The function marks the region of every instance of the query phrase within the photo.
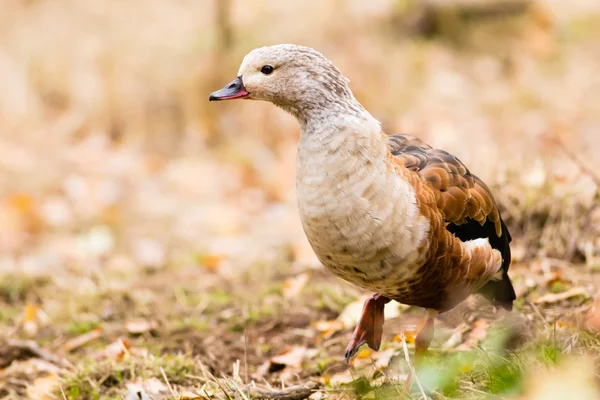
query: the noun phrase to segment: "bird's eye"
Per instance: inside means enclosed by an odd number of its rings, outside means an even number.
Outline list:
[[[261,68],[261,72],[266,75],[269,75],[273,72],[274,68],[270,65],[266,65]]]

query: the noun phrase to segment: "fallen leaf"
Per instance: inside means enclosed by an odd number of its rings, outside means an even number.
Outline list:
[[[157,326],[156,321],[151,321],[144,319],[138,319],[134,320],[126,321],[126,328],[129,333],[133,335],[138,335],[156,330]]]
[[[471,331],[465,336],[467,337],[465,341],[457,347],[457,350],[469,350],[475,347],[480,341],[486,337],[489,325],[488,322],[482,319],[474,321]]]
[[[203,266],[207,270],[210,272],[217,272],[221,265],[225,257],[220,255],[214,254],[208,254],[200,253],[195,256],[197,262]]]
[[[118,339],[93,355],[93,358],[97,360],[111,359],[114,360],[119,361],[123,358],[125,354],[130,353],[131,347],[130,343],[125,339]]]
[[[466,373],[470,372],[473,368],[474,367],[470,364],[463,364],[465,365],[461,365],[460,370],[462,373]]]
[[[289,350],[282,354],[271,358],[270,361],[273,364],[278,364],[297,368],[301,368],[303,360],[307,350],[305,347],[298,346],[294,346]]]
[[[396,351],[395,349],[391,348],[388,349],[376,352],[373,354],[374,364],[376,368],[381,370],[382,369],[387,368]]]
[[[99,326],[94,329],[88,332],[74,338],[67,340],[63,346],[65,350],[69,352],[81,347],[88,343],[101,337],[103,333],[103,329]]]
[[[132,399],[141,400],[139,399],[150,400],[155,398],[162,397],[161,398],[170,393],[168,386],[161,380],[155,377],[153,377],[146,380],[133,382],[126,385],[128,391],[128,395],[127,400],[128,400],[131,395]],[[133,395],[137,395],[139,397],[133,397]]]
[[[354,381],[355,379],[350,369],[341,372],[333,375],[329,378],[329,384],[333,387],[340,386],[340,385],[349,383]]]
[[[134,385],[127,387],[127,395],[125,399],[126,400],[152,400],[152,399],[145,391],[145,390],[137,385],[133,386]]]
[[[356,358],[360,359],[369,358],[373,353],[373,351],[371,349],[367,348],[363,348],[356,354]]]
[[[345,327],[342,321],[338,320],[319,320],[321,321],[316,321],[311,324],[312,327],[317,330],[321,332],[338,331],[343,330]]]
[[[345,326],[343,322],[339,320],[332,320],[330,321],[323,320],[314,322],[311,326],[316,330],[320,331],[315,340],[316,343],[320,343],[324,340],[329,338],[336,332],[343,330]]]
[[[55,399],[54,393],[57,388],[59,384],[59,379],[57,375],[51,373],[46,376],[35,379],[31,385],[28,385],[26,390],[27,394],[30,399],[43,400],[50,400]]]
[[[587,298],[590,296],[588,291],[582,287],[575,287],[571,289],[564,292],[558,293],[549,293],[540,297],[533,302],[536,304],[550,304],[555,303],[579,296],[584,296],[582,297]]]
[[[33,304],[29,304],[25,306],[23,314],[21,325],[24,332],[27,336],[32,337],[36,335],[41,327],[47,325],[49,318],[38,305]]]
[[[292,298],[297,296],[301,291],[310,278],[310,274],[307,272],[298,275],[294,277],[286,279],[283,284],[283,288],[282,290],[284,298]]]
[[[183,392],[181,395],[180,400],[203,400],[208,399],[207,397],[199,394],[187,391],[188,392]]]
[[[413,330],[405,330],[403,332],[406,343],[414,343],[416,339],[417,331]],[[402,343],[402,339],[401,335],[395,335],[393,339],[394,341],[398,343]]]

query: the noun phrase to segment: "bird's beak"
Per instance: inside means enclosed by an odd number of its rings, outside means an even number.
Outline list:
[[[209,101],[229,100],[230,99],[246,98],[250,95],[244,86],[241,75],[228,84],[225,87],[210,94]]]

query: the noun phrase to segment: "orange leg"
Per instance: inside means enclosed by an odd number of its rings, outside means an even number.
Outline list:
[[[434,334],[434,320],[438,313],[437,311],[431,309],[427,309],[427,313],[425,322],[423,326],[417,335],[415,342],[415,356],[420,357],[426,354],[429,347],[432,341]]]
[[[367,343],[369,347],[375,350],[379,350],[381,343],[384,319],[384,305],[392,300],[379,294],[375,294],[365,301],[360,319],[355,329],[351,339],[346,349],[345,357],[348,363],[357,352],[361,345]]]

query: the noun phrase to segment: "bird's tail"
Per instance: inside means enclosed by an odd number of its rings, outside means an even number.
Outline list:
[[[513,305],[513,301],[517,298],[511,281],[507,273],[503,273],[501,279],[497,280],[491,280],[484,285],[478,292],[496,305],[501,307],[511,312]]]

